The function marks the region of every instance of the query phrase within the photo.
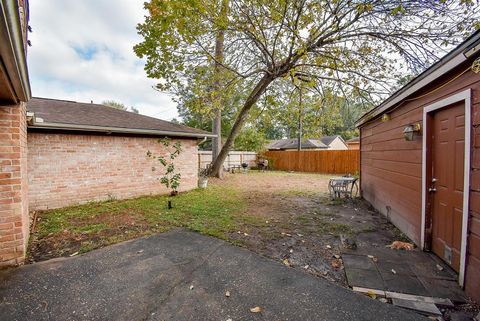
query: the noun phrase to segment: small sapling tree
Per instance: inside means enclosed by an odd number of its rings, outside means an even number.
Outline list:
[[[178,189],[180,185],[181,179],[181,173],[177,171],[175,164],[175,159],[182,153],[181,143],[177,141],[178,142],[173,143],[169,138],[166,137],[158,140],[158,143],[162,144],[165,148],[167,152],[165,155],[154,155],[151,151],[147,151],[147,157],[151,159],[157,160],[162,168],[161,174],[162,176],[158,178],[163,185],[170,190],[170,196],[176,196],[178,193]],[[168,208],[172,208],[172,204],[171,200],[168,200]],[[156,172],[157,168],[154,165],[151,170]]]

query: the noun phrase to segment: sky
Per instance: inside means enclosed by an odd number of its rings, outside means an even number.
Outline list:
[[[28,50],[28,60],[31,86],[33,96],[88,102],[100,103],[106,100],[114,100],[137,108],[142,114],[168,120],[178,116],[175,104],[167,94],[158,92],[152,88],[158,81],[147,78],[144,68],[144,61],[138,58],[133,51],[133,46],[143,39],[136,33],[136,25],[144,20],[143,0],[30,0],[30,25],[34,31],[28,35],[32,45]]]

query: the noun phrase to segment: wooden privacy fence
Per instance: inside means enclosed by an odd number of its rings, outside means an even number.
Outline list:
[[[315,151],[268,151],[263,154],[269,160],[269,164],[273,169],[280,170],[323,173],[342,174],[354,174],[359,172],[360,164],[360,150],[317,150]]]

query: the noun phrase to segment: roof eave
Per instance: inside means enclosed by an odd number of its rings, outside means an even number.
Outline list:
[[[8,75],[15,97],[11,97],[15,102],[22,101],[26,102],[31,98],[31,94],[24,41],[18,2],[14,0],[6,0],[0,2],[0,38],[4,40],[0,49],[0,53],[3,58],[4,68]]]
[[[207,133],[192,133],[186,132],[166,131],[160,130],[142,129],[128,128],[112,127],[108,127],[85,125],[66,124],[60,123],[54,123],[44,122],[40,123],[36,122],[36,123],[27,127],[30,129],[48,129],[53,130],[76,131],[96,132],[109,133],[131,134],[144,135],[162,136],[179,137],[202,138],[210,138],[218,136],[213,134]]]
[[[379,116],[409,96],[423,88],[436,79],[444,75],[469,59],[466,54],[470,52],[470,55],[480,50],[476,47],[480,46],[480,31],[478,31],[448,54],[396,92],[379,105],[363,115],[355,124],[356,127],[360,127],[367,122]]]

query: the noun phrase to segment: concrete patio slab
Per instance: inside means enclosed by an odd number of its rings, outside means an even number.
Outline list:
[[[356,250],[348,250],[343,253],[342,257],[349,286],[369,288],[379,290],[389,291],[422,296],[429,296],[441,298],[447,298],[457,302],[465,302],[465,295],[456,281],[455,274],[444,264],[434,257],[430,253],[422,252],[418,250],[408,251],[402,251],[383,248],[363,247]],[[441,269],[437,268],[440,264]]]
[[[259,256],[247,250],[230,245],[220,240],[181,230],[177,230],[111,246],[72,258],[56,259],[0,272],[0,320],[116,320],[177,320],[275,320],[328,321],[343,320],[389,320],[393,321],[426,320],[420,315],[374,300],[298,270],[286,267],[279,263]],[[258,306],[262,308],[262,313],[252,313],[249,309]],[[226,291],[230,292],[230,297],[225,296]]]

